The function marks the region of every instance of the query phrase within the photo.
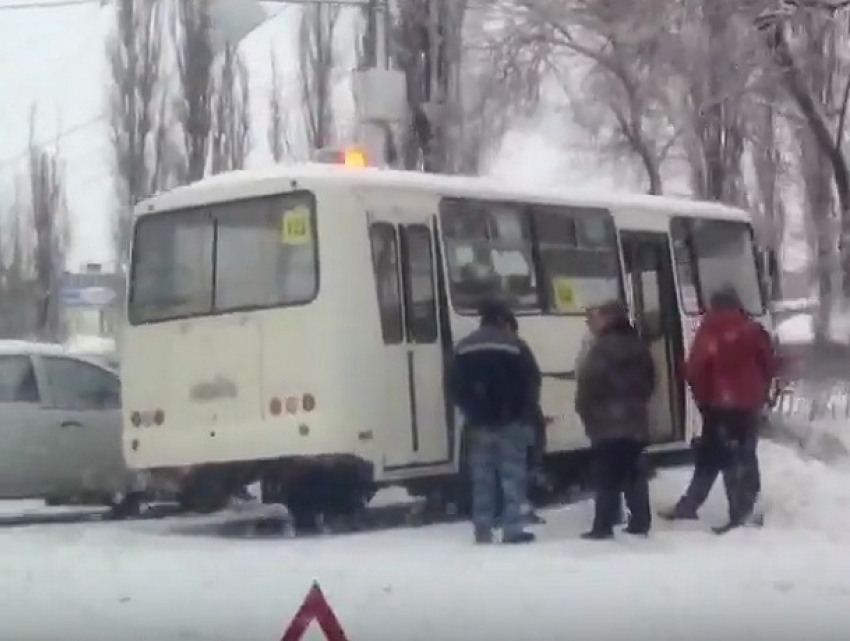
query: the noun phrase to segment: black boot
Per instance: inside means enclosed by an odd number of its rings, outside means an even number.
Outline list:
[[[649,534],[650,528],[649,526],[644,526],[631,522],[622,530],[628,534],[638,536],[646,536]]]
[[[714,533],[718,535],[722,535],[727,533],[739,527],[741,527],[742,523],[734,521],[731,521],[724,525],[711,528]]]
[[[609,488],[597,489],[594,501],[594,518],[591,530],[581,535],[584,540],[605,540],[613,537],[613,528],[618,522],[618,517],[622,512],[622,503],[620,493]]]
[[[764,526],[764,515],[757,512],[751,511],[741,516],[730,517],[729,522],[721,526],[712,527],[713,532],[718,535],[723,534],[740,527],[752,527],[759,528]]]
[[[649,532],[652,521],[648,480],[644,467],[640,465],[642,461],[635,466],[638,468],[626,487],[625,496],[629,517],[624,532],[629,534],[646,536]]]
[[[683,505],[681,501],[671,508],[663,509],[658,512],[658,516],[666,521],[689,520],[698,520],[698,515],[696,511]]]

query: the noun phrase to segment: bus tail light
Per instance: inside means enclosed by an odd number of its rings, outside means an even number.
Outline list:
[[[302,395],[287,396],[282,399],[278,397],[273,397],[269,403],[269,411],[271,415],[276,417],[282,414],[293,415],[299,413],[299,411],[310,412],[314,410],[316,406],[316,402],[314,394],[306,393]]]
[[[140,412],[134,410],[130,417],[130,421],[133,426],[137,428],[141,426],[142,422],[142,417]]]
[[[310,412],[314,410],[316,405],[315,397],[311,393],[307,393],[303,395],[302,403],[302,407],[305,412]]]
[[[160,409],[156,409],[153,414],[153,421],[155,425],[160,426],[164,423],[165,417],[164,411]]]
[[[286,409],[287,413],[292,414],[296,413],[299,408],[299,398],[292,396],[286,398]]]
[[[281,400],[277,397],[273,397],[269,403],[269,410],[272,416],[279,416],[282,411],[282,404]]]

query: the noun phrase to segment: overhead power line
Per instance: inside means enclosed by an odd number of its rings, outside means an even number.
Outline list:
[[[88,5],[98,4],[102,6],[108,4],[110,0],[56,0],[52,1],[46,0],[33,0],[26,2],[20,2],[8,4],[0,4],[0,11],[24,10],[37,9],[51,9],[71,6]]]
[[[94,125],[98,124],[106,119],[106,113],[100,113],[86,120],[60,132],[55,136],[45,141],[38,142],[33,146],[37,149],[43,149],[57,144],[64,139],[78,132]],[[0,169],[6,166],[14,164],[26,158],[31,150],[27,148],[10,157],[0,158]]]

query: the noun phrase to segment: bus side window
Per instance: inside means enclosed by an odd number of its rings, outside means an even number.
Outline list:
[[[717,288],[726,285],[734,285],[747,312],[757,316],[763,314],[765,309],[762,287],[759,276],[753,230],[747,222],[704,218],[675,218],[672,222],[672,230],[677,256],[677,268],[686,312],[693,314],[705,307],[706,301]],[[687,277],[682,274],[685,267],[690,271]],[[695,306],[689,298],[697,300]],[[696,296],[689,293],[696,291]]]
[[[378,306],[380,315],[381,329],[384,344],[391,345],[402,343],[404,338],[403,318],[401,296],[398,243],[396,230],[393,225],[385,223],[376,223],[370,226],[369,232]]]
[[[484,298],[498,297],[508,302],[513,309],[535,311],[540,310],[538,285],[533,264],[533,253],[530,227],[523,204],[443,198],[440,205],[440,217],[448,269],[449,283],[453,306],[462,313],[475,312]]]
[[[405,284],[405,307],[407,311],[407,323],[408,343],[434,343],[438,337],[438,324],[436,312],[436,296],[433,273],[433,262],[430,229],[426,226],[420,225],[407,225],[402,228],[402,252]]]
[[[589,305],[620,298],[620,270],[614,229],[609,215],[603,210],[534,205],[531,210],[537,237],[542,273],[546,283],[544,291],[547,312],[557,314],[580,314]]]
[[[699,294],[699,284],[697,280],[697,269],[694,242],[689,226],[685,220],[672,220],[672,233],[675,269],[683,308],[686,314],[696,315],[701,313],[701,304]]]

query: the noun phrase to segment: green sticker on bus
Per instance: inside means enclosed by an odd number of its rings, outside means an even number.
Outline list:
[[[310,211],[305,205],[298,205],[283,213],[282,219],[281,240],[282,244],[289,245],[300,245],[309,244],[312,240]]]
[[[575,312],[579,307],[576,297],[573,283],[571,279],[564,277],[557,277],[553,279],[553,289],[555,308],[560,312]]]

